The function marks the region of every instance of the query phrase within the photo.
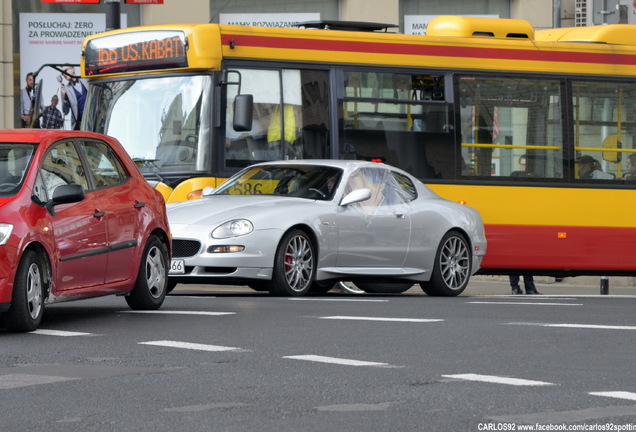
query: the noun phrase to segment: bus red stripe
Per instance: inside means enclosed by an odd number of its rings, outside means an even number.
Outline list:
[[[336,40],[294,38],[266,36],[251,36],[235,34],[222,34],[222,44],[229,45],[232,40],[235,46],[246,46],[264,48],[295,49],[309,50],[390,54],[449,57],[458,57],[487,59],[555,62],[636,65],[636,55],[612,53],[592,53],[565,51],[547,51],[495,48],[466,47],[443,45],[386,43]]]
[[[482,264],[483,269],[524,269],[606,271],[636,271],[636,228],[580,227],[552,226],[504,225],[488,224],[485,229],[488,242],[487,252]]]

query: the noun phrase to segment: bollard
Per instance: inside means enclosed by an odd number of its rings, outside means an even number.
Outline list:
[[[607,276],[601,276],[600,279],[600,294],[603,295],[608,295],[609,291],[609,277]]]

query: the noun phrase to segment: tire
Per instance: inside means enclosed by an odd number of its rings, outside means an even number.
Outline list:
[[[155,310],[161,307],[167,293],[168,281],[168,250],[165,244],[158,239],[155,235],[150,235],[143,252],[136,283],[129,295],[125,297],[126,301],[131,309],[136,310]]]
[[[166,292],[167,294],[173,291],[177,284],[179,284],[175,281],[170,279],[168,279],[167,287],[166,288]]]
[[[379,282],[371,282],[357,281],[355,284],[357,287],[367,293],[382,294],[399,294],[404,292],[411,288],[415,284],[407,282],[405,283],[399,282],[389,282],[385,283]]]
[[[420,283],[422,290],[427,294],[431,296],[456,296],[462,293],[466,287],[469,281],[472,265],[472,257],[468,242],[465,237],[458,232],[451,230],[445,234],[441,241],[437,251],[430,281]]]
[[[18,266],[14,283],[11,306],[7,312],[2,316],[4,326],[7,330],[15,332],[29,332],[37,329],[42,319],[44,308],[44,265],[42,260],[34,250],[26,250],[23,255]]]
[[[285,234],[278,247],[274,260],[273,276],[269,286],[270,293],[274,295],[289,296],[302,296],[306,294],[312,285],[315,269],[316,260],[313,246],[311,241],[307,234],[301,230],[296,229]]]
[[[310,287],[309,292],[315,294],[324,294],[330,291],[338,285],[338,283],[333,281],[314,281]]]

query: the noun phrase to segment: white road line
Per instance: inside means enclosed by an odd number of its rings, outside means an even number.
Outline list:
[[[241,350],[240,348],[220,346],[203,344],[183,342],[175,341],[162,340],[158,341],[139,342],[139,344],[144,345],[149,345],[167,347],[186,349],[204,351],[214,352],[225,351],[234,351]]]
[[[123,310],[119,312],[121,313],[144,314],[155,314],[178,315],[196,315],[215,316],[219,316],[236,314],[236,312],[219,312],[197,311],[183,311],[161,310]]]
[[[286,300],[291,301],[313,301],[336,302],[387,302],[390,300],[384,299],[361,299],[341,298],[343,299],[335,298],[311,298],[304,297],[300,298],[290,298]]]
[[[443,377],[448,378],[472,381],[484,382],[518,386],[549,386],[554,384],[546,382],[513,378],[489,375],[471,374],[456,374],[454,375],[442,375]]]
[[[314,355],[298,355],[296,356],[284,356],[283,358],[309,361],[342,365],[355,366],[364,366],[381,367],[385,367],[390,366],[386,363],[382,363],[365,361],[354,360]]]
[[[391,318],[375,317],[353,316],[325,316],[318,319],[341,320],[349,320],[372,321],[395,322],[415,322],[419,323],[440,322],[445,321],[442,319],[427,319],[405,318]]]
[[[582,324],[560,323],[561,324],[541,323],[519,322],[511,322],[507,324],[514,325],[539,326],[540,327],[565,328],[588,329],[616,330],[636,330],[636,326],[628,326],[606,325]]]
[[[81,332],[63,331],[57,330],[53,330],[39,329],[28,333],[30,334],[65,337],[84,336],[93,336],[96,334]]]
[[[490,301],[471,301],[466,303],[477,304],[482,304],[505,305],[523,305],[546,306],[582,306],[582,304],[566,303],[555,303],[533,302],[518,302],[512,301],[508,302]]]
[[[614,398],[632,400],[632,401],[636,401],[636,393],[623,391],[610,391],[608,392],[591,392],[588,394],[592,395],[597,396]]]

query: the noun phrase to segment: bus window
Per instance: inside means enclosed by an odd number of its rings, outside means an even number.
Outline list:
[[[225,158],[227,167],[241,167],[259,161],[286,159],[317,158],[324,158],[329,156],[328,89],[328,73],[324,71],[287,69],[278,70],[238,69],[241,76],[241,94],[251,94],[253,98],[253,118],[252,129],[248,131],[237,131],[233,130],[232,108],[239,86],[228,86],[228,98],[225,128],[226,147]]]
[[[578,81],[572,83],[572,87],[574,130],[573,129],[575,155],[576,155],[574,175],[577,179],[607,180],[624,179],[629,165],[628,160],[631,154],[636,154],[634,139],[636,116],[634,105],[636,101],[636,94],[633,89],[633,84],[612,82],[605,83],[597,81]]]
[[[532,79],[495,77],[461,76],[459,80],[462,132],[461,140],[462,152],[462,176],[499,179],[502,177],[556,179],[563,178],[562,117],[559,81],[546,79]],[[518,167],[519,157],[526,155],[526,171],[521,176]]]
[[[342,143],[339,158],[359,159],[385,162],[406,170],[423,179],[446,178],[453,178],[455,174],[454,169],[453,121],[450,106],[445,100],[445,77],[421,74],[387,73],[359,71],[344,71],[344,99],[341,105],[342,113],[340,117]]]

